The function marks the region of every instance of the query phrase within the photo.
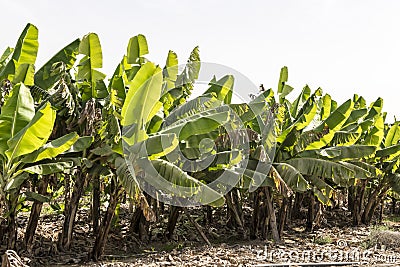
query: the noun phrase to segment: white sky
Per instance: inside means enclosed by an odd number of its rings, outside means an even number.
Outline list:
[[[242,73],[257,85],[263,83],[266,88],[276,88],[280,69],[285,64],[289,69],[289,84],[296,88],[298,93],[306,83],[313,89],[320,87],[340,102],[352,97],[353,93],[361,94],[370,102],[380,96],[384,98],[385,110],[389,112],[390,117],[399,116],[399,94],[400,30],[400,1],[339,0],[219,1],[204,0],[200,1],[167,0],[157,1],[113,1],[89,0],[49,1],[7,0],[2,3],[2,22],[0,44],[0,49],[15,45],[16,40],[26,24],[30,22],[39,27],[39,44],[38,67],[69,42],[89,32],[95,32],[99,35],[103,50],[104,62],[103,72],[110,75],[125,52],[129,38],[140,33],[144,34],[148,39],[151,60],[163,66],[169,49],[174,50],[183,64],[194,46],[199,45],[202,61],[223,64]]]

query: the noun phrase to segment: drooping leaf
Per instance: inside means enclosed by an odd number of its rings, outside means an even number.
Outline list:
[[[354,177],[354,172],[349,168],[339,163],[325,160],[321,159],[309,158],[294,158],[284,162],[292,166],[304,175],[319,177],[330,178],[335,181],[341,181],[342,179],[346,179]]]
[[[297,156],[302,157],[306,157],[317,158],[328,159],[334,161],[344,160],[357,159],[361,159],[367,157],[371,155],[376,151],[376,147],[372,146],[360,145],[350,145],[352,146],[347,146],[329,147],[324,149],[308,150],[302,152]]]
[[[23,172],[28,172],[26,173],[45,175],[52,174],[60,172],[62,172],[73,167],[74,166],[73,162],[56,162],[52,163],[47,163],[36,165],[22,169]]]
[[[24,192],[25,196],[26,194],[27,200],[33,201],[37,201],[41,203],[45,203],[50,202],[51,198],[35,192],[29,191]]]
[[[162,189],[164,194],[171,194],[176,197],[180,197],[192,202],[195,203],[214,206],[218,207],[224,205],[224,199],[222,194],[216,191],[192,177],[178,167],[164,160],[157,159],[151,161],[151,164],[139,164],[144,167],[145,175],[149,178],[145,178],[147,182],[158,189]]]
[[[275,169],[277,170],[282,178],[285,182],[293,191],[300,192],[305,192],[308,188],[308,183],[306,179],[303,176],[297,169],[290,165],[285,163],[276,163],[278,164],[274,164]]]

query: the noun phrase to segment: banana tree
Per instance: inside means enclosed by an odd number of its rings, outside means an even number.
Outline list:
[[[2,163],[0,186],[0,195],[5,202],[6,218],[8,226],[8,248],[14,248],[16,240],[16,210],[22,186],[31,174],[47,175],[53,173],[61,172],[73,166],[72,160],[62,161],[54,160],[58,155],[70,149],[73,144],[78,140],[79,136],[74,132],[47,143],[52,132],[54,123],[56,116],[56,112],[49,103],[44,104],[39,110],[35,111],[33,99],[28,88],[21,83],[13,86],[1,110],[0,119],[0,129],[2,133],[0,140],[0,159]]]
[[[374,155],[374,157],[370,157],[364,164],[375,171],[373,176],[369,180],[359,182],[360,190],[366,190],[369,194],[363,210],[362,208],[364,193],[362,198],[359,199],[359,213],[357,213],[357,221],[354,223],[359,223],[370,224],[376,209],[379,205],[383,205],[383,201],[389,191],[390,190],[396,193],[400,192],[399,187],[400,178],[399,173],[400,154],[399,135],[399,122],[396,122],[391,125],[386,125],[377,129],[377,122],[371,131],[375,133],[375,141],[373,141],[369,138],[372,134],[367,135],[366,142],[376,142],[378,149]]]
[[[348,120],[354,109],[354,102],[349,100],[339,106],[327,95],[322,95],[321,88],[311,94],[311,90],[306,86],[298,97],[292,103],[285,98],[292,90],[290,86],[285,86],[287,81],[287,68],[282,68],[278,89],[278,100],[274,100],[272,91],[263,92],[272,95],[271,104],[277,106],[276,125],[276,138],[277,146],[271,169],[270,177],[279,177],[291,191],[302,193],[308,191],[312,192],[309,198],[314,199],[314,194],[319,201],[325,204],[329,204],[331,195],[334,189],[332,185],[348,186],[353,178],[358,174],[365,178],[369,172],[345,160],[363,158],[374,153],[375,147],[356,147],[349,146],[334,150],[329,150],[332,141]],[[328,155],[317,157],[322,154],[327,153],[335,154],[337,158]],[[310,218],[314,217],[311,213]]]
[[[126,192],[135,200],[139,202],[140,209],[148,220],[154,220],[154,215],[145,198],[139,189],[139,185],[135,175],[137,166],[130,166],[129,161],[125,160],[127,151],[132,155],[137,155],[143,158],[149,157],[153,162],[157,160],[160,164],[164,164],[160,158],[177,146],[177,140],[174,133],[162,134],[157,134],[157,125],[160,126],[157,112],[163,105],[159,101],[162,97],[161,92],[166,79],[163,78],[163,71],[143,57],[148,53],[147,42],[143,36],[139,35],[130,39],[126,55],[117,68],[111,80],[108,88],[109,92],[104,111],[105,117],[100,133],[103,143],[101,148],[92,151],[106,161],[113,170],[115,178],[114,186],[115,190],[111,196],[112,202],[108,208],[91,254],[92,258],[97,259],[101,256],[114,211],[121,193],[122,185]],[[175,177],[180,172],[180,179],[191,180],[185,173],[178,168],[168,164],[167,170],[174,170]],[[149,149],[146,153],[138,153],[144,148]],[[165,143],[163,149],[161,138]],[[169,179],[176,178],[165,175]]]

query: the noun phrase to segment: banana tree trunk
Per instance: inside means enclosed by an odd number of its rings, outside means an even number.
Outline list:
[[[391,197],[392,204],[391,207],[391,213],[394,215],[396,213],[396,209],[397,199],[395,197]]]
[[[82,195],[86,178],[86,173],[81,172],[79,171],[76,176],[75,184],[73,190],[71,198],[69,202],[66,202],[64,213],[65,217],[62,230],[61,236],[59,242],[60,248],[69,250],[71,245],[73,233],[73,229],[80,199]]]
[[[288,207],[289,203],[289,200],[285,197],[284,196],[282,203],[282,204],[279,211],[279,231],[279,236],[282,237],[283,235],[284,228],[286,224]]]
[[[17,236],[17,229],[16,218],[17,214],[16,213],[16,209],[19,197],[19,189],[18,191],[14,191],[10,192],[9,196],[9,200],[7,202],[8,210],[9,214],[7,220],[8,224],[7,225],[7,235],[8,239],[7,246],[8,249],[15,250],[16,246]]]
[[[150,223],[148,222],[143,214],[143,210],[139,207],[138,206],[134,213],[132,218],[131,225],[130,230],[131,228],[131,232],[138,234],[140,240],[145,242],[149,240],[149,229]]]
[[[379,204],[380,208],[379,219],[379,224],[381,224],[383,220],[384,212],[384,201],[383,198],[380,202],[380,206]]]
[[[378,194],[378,190],[377,189],[373,191],[368,199],[367,205],[366,205],[362,215],[362,222],[367,225],[369,225],[371,220],[373,216],[373,208],[375,204],[377,201]]]
[[[272,197],[272,195],[270,191],[271,190],[269,187],[265,187],[264,189],[266,200],[268,214],[270,219],[269,219],[272,235],[273,239],[276,243],[280,243],[281,241],[278,230],[276,217],[275,214],[275,210],[273,206]]]
[[[354,187],[354,190],[352,191],[353,195],[352,200],[353,198],[353,203],[351,203],[351,208],[353,225],[356,226],[360,225],[362,222],[362,208],[364,200],[365,195],[365,191],[366,181],[362,181],[360,186]],[[350,208],[350,204],[349,202],[349,206]]]
[[[309,193],[309,201],[307,217],[306,227],[306,231],[308,232],[312,232],[313,230],[315,214],[315,197],[313,192],[311,190]]]
[[[225,196],[229,214],[229,218],[228,225],[232,225],[238,227],[242,230],[243,230],[243,224],[240,212],[238,209],[238,205],[237,201],[238,201],[237,195],[235,198],[233,192],[230,192],[225,195]],[[235,199],[235,203],[234,201]]]
[[[32,207],[27,227],[26,228],[24,240],[25,246],[28,251],[31,251],[33,243],[35,233],[37,228],[40,215],[42,209],[43,203],[36,200],[35,200],[32,206]],[[38,188],[38,193],[42,195],[46,195],[47,193],[48,181],[48,176],[44,175],[46,176],[43,176],[39,183]]]
[[[111,194],[108,207],[100,226],[99,231],[96,237],[95,243],[92,251],[90,255],[90,258],[95,261],[98,261],[103,254],[107,239],[108,235],[110,229],[117,205],[119,202],[124,192],[121,186],[111,186],[115,188],[114,189]]]
[[[260,210],[260,189],[258,189],[254,192],[250,194],[251,198],[253,201],[253,205],[252,220],[250,228],[250,238],[252,239],[256,239],[257,237],[259,224]]]
[[[100,177],[97,175],[96,174],[93,178],[93,195],[92,216],[93,228],[93,232],[95,236],[98,234],[99,229],[100,209]]]
[[[295,195],[294,203],[292,209],[291,216],[292,214],[291,219],[299,219],[303,218],[302,213],[301,215],[301,210],[302,204],[304,197],[304,193],[296,192]]]
[[[173,234],[179,217],[181,209],[180,207],[172,206],[170,206],[170,214],[166,231],[166,236],[168,239],[172,239],[173,238]]]

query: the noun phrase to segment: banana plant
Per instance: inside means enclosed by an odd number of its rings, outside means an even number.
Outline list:
[[[362,210],[363,199],[358,199],[358,213],[353,214],[356,216],[355,224],[359,224],[361,222],[368,225],[372,219],[376,208],[383,203],[382,202],[388,192],[392,191],[396,193],[400,192],[399,182],[400,182],[399,166],[400,160],[399,129],[399,122],[397,121],[390,125],[388,124],[383,125],[384,120],[383,115],[378,113],[374,124],[371,125],[370,131],[363,142],[376,144],[377,149],[373,157],[368,158],[365,164],[370,168],[376,170],[371,178],[365,181],[359,181],[357,189],[361,191],[365,190],[369,192],[368,198],[363,209]]]
[[[16,240],[16,208],[23,183],[28,179],[30,174],[46,175],[63,171],[73,166],[72,160],[57,160],[54,158],[67,151],[72,147],[79,137],[76,133],[71,133],[54,140],[48,142],[50,136],[52,132],[56,116],[56,111],[52,108],[50,103],[46,103],[39,110],[35,111],[34,102],[29,90],[24,84],[19,83],[14,86],[1,109],[0,120],[0,130],[2,133],[0,140],[0,158],[2,167],[0,177],[0,195],[6,204],[6,219],[8,223],[8,248],[14,248]]]
[[[164,176],[168,179],[184,180],[198,184],[197,180],[191,178],[177,167],[160,159],[177,146],[178,142],[174,133],[158,134],[156,128],[161,118],[158,114],[163,105],[159,100],[162,98],[162,88],[166,80],[161,69],[150,62],[144,57],[148,52],[147,41],[143,35],[138,35],[129,40],[127,52],[115,71],[108,88],[109,95],[106,99],[106,104],[104,110],[105,117],[100,133],[103,144],[101,148],[92,151],[102,158],[112,167],[116,179],[115,184],[117,189],[112,196],[113,205],[110,205],[102,222],[102,226],[97,236],[95,245],[91,253],[92,258],[97,259],[101,256],[112,217],[122,188],[135,200],[139,202],[141,209],[147,220],[154,221],[154,215],[143,194],[139,189],[139,183],[136,176],[139,167],[130,161],[127,154],[140,156],[142,161],[151,160],[150,164],[157,163],[164,165]],[[168,175],[168,171],[173,171],[174,176]],[[135,158],[135,163],[139,162],[139,158]],[[172,83],[173,77],[168,77]],[[147,151],[141,153],[144,147]],[[186,86],[181,83],[181,87]]]

